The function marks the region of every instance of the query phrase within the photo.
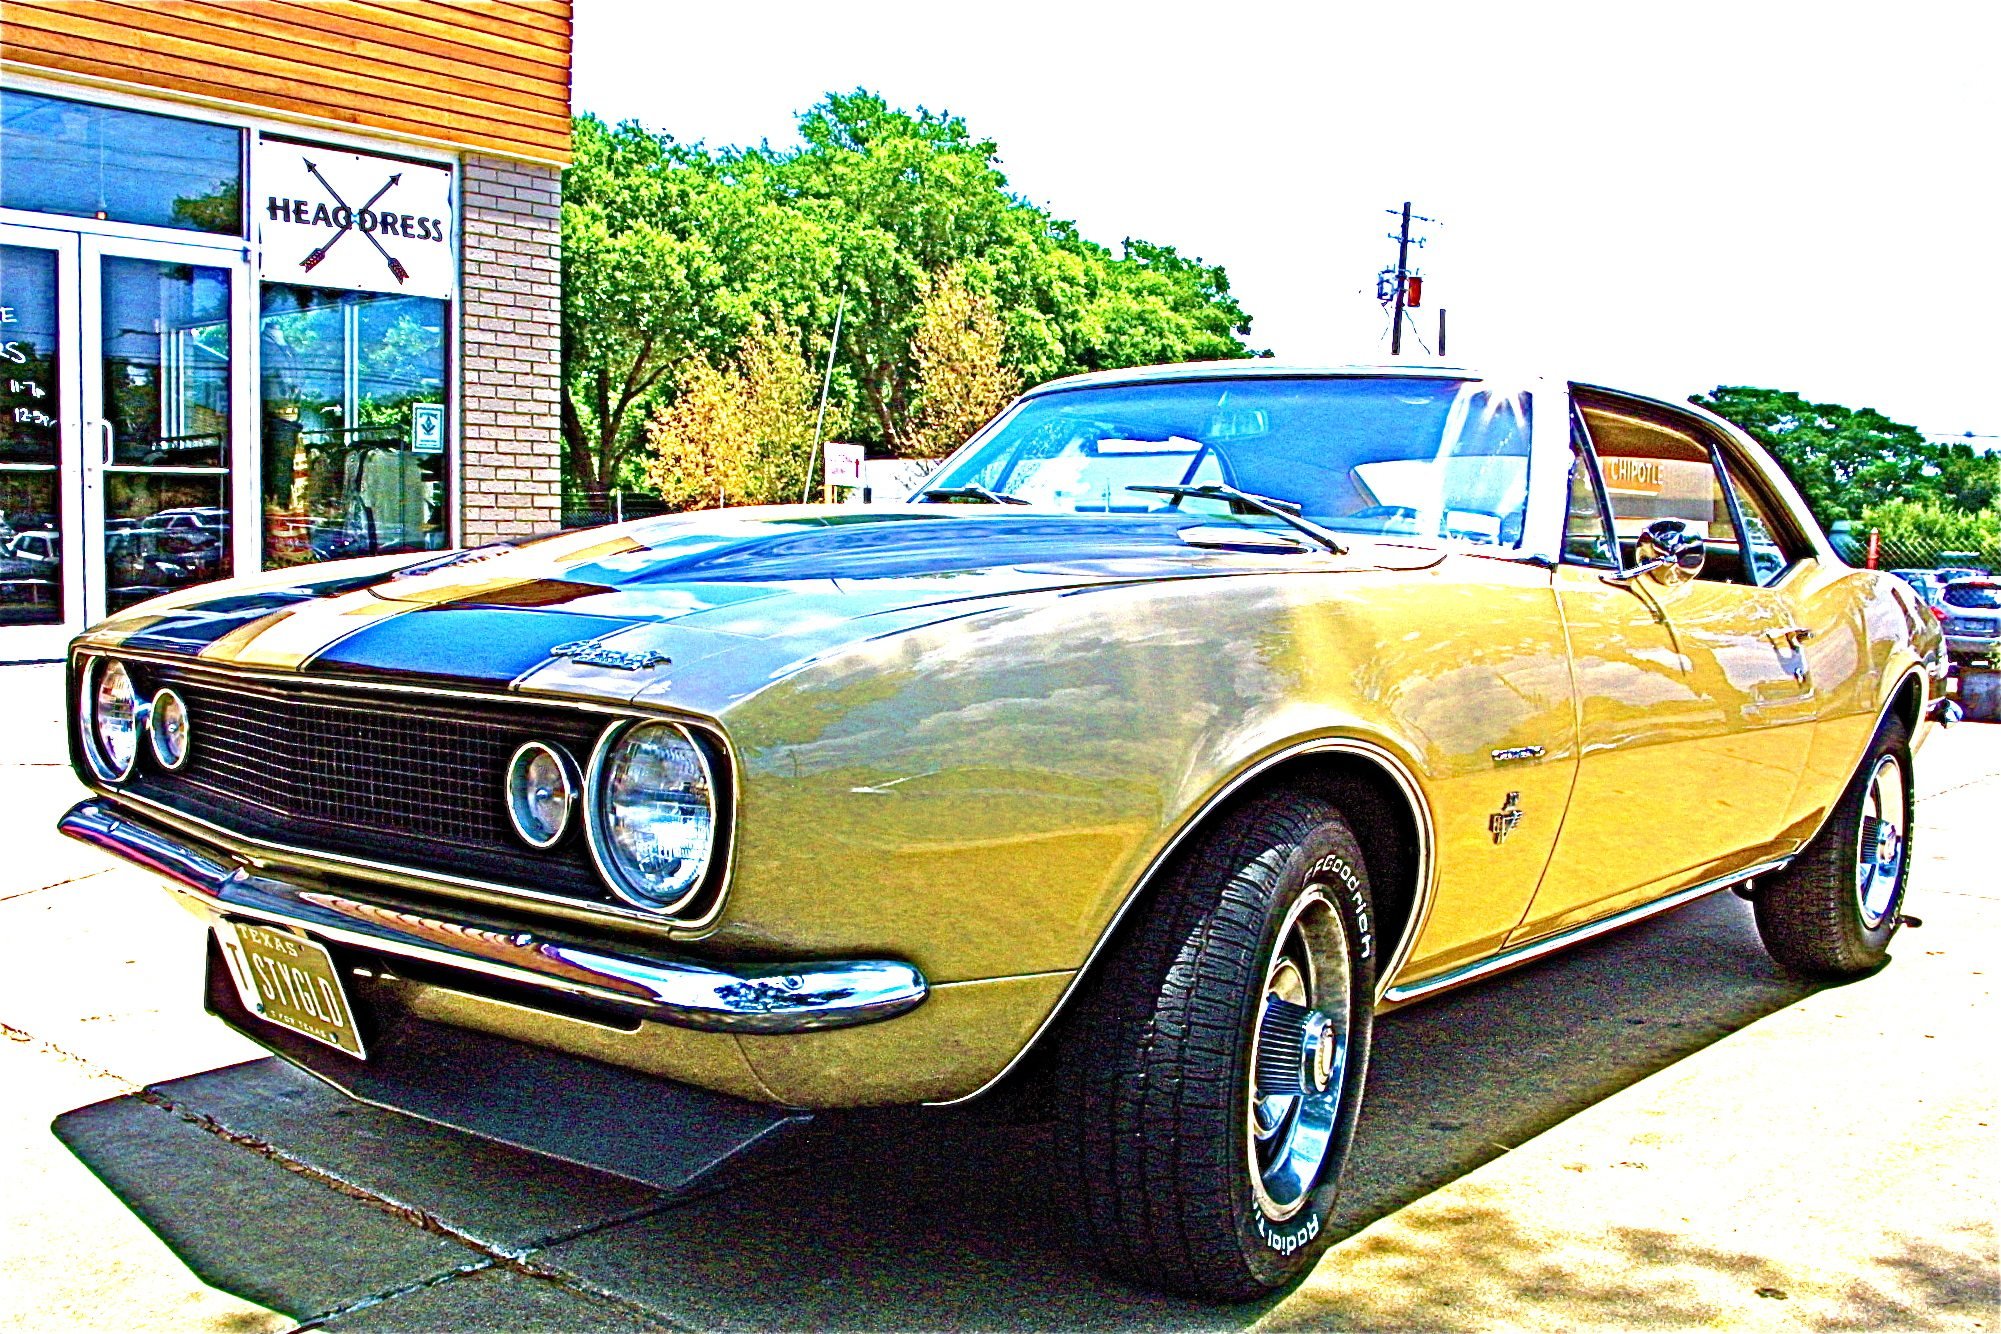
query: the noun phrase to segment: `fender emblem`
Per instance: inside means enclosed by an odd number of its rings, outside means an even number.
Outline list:
[[[1495,844],[1500,845],[1524,818],[1519,805],[1519,791],[1510,791],[1506,796],[1501,810],[1489,817],[1488,826]]]
[[[1491,752],[1491,757],[1496,764],[1542,758],[1545,749],[1537,745],[1519,747],[1495,750]]]
[[[624,650],[613,648],[596,639],[566,642],[549,649],[551,656],[566,658],[579,665],[603,667],[627,671],[634,671],[671,664],[671,657],[653,650]]]

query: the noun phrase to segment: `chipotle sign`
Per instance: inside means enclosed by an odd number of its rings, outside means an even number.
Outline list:
[[[350,152],[280,139],[260,138],[254,153],[252,210],[262,251],[262,275],[265,281],[442,298],[451,296],[454,273],[452,172],[444,166]]]

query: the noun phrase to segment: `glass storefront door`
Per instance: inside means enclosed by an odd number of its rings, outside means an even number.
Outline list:
[[[255,531],[239,533],[240,489],[255,503],[254,468],[246,471],[251,433],[247,346],[251,327],[247,270],[240,249],[111,238],[24,227],[0,227],[0,660],[59,657],[66,638],[104,615],[149,597],[255,567]]]
[[[236,318],[238,303],[248,300],[242,266],[207,250],[88,237],[83,241],[83,387],[86,526],[93,532],[86,554],[86,583],[101,591],[104,613],[198,583],[228,577],[236,571],[235,458],[245,396],[236,380],[244,321]]]
[[[84,589],[79,552],[65,537],[80,524],[81,498],[78,484],[75,328],[77,317],[77,242],[72,234],[0,225],[0,635],[32,656],[55,656],[64,638],[81,622]]]

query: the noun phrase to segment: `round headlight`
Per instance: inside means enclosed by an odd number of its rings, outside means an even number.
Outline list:
[[[580,786],[575,774],[575,767],[566,754],[542,742],[528,742],[515,751],[508,770],[506,795],[509,813],[516,832],[532,847],[545,850],[560,840],[567,828]]]
[[[145,711],[128,670],[118,661],[101,658],[87,675],[84,688],[87,722],[84,751],[98,777],[108,782],[120,782],[129,777],[136,762]]]
[[[147,730],[155,758],[168,770],[178,770],[187,760],[190,741],[190,723],[185,701],[172,689],[162,689],[153,698],[147,721]]]
[[[632,723],[608,735],[594,756],[590,813],[593,854],[614,891],[635,905],[657,911],[671,911],[686,902],[700,887],[713,849],[715,817],[713,782],[706,756],[680,725],[664,722]]]

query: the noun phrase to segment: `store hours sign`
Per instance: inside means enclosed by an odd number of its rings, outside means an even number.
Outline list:
[[[255,150],[252,211],[262,248],[262,275],[265,281],[449,299],[454,277],[452,173],[449,168],[274,139],[259,139]]]

